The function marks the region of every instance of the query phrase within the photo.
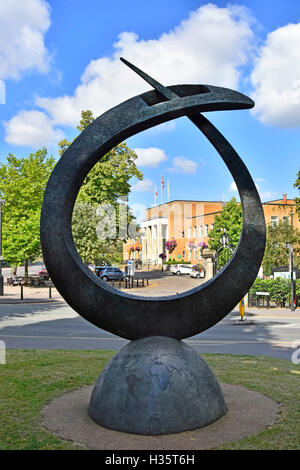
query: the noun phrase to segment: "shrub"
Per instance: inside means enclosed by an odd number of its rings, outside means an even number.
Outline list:
[[[257,298],[256,292],[259,291],[270,292],[270,301],[275,302],[277,306],[283,307],[289,303],[290,294],[291,286],[291,281],[287,279],[278,278],[274,279],[256,279],[251,288],[249,292],[253,299],[256,300]],[[296,303],[298,303],[300,299],[300,282],[299,278],[296,282],[295,291],[296,299]]]

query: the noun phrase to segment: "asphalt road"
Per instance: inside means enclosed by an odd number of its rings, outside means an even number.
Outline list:
[[[72,349],[93,350],[98,349],[117,350],[127,343],[127,341],[98,328],[92,325],[81,317],[63,302],[50,302],[48,303],[32,304],[0,305],[0,340],[4,341],[6,348],[35,349]],[[300,347],[300,308],[293,313],[287,309],[248,309],[245,322],[240,321],[239,311],[232,311],[226,318],[210,329],[200,334],[184,340],[200,352],[233,354],[266,355],[290,360],[295,347],[294,343],[298,341]]]

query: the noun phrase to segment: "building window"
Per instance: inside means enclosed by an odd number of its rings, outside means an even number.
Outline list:
[[[288,216],[283,216],[282,219],[283,223],[289,224],[290,222],[290,217]]]
[[[189,260],[193,259],[192,258],[192,249],[189,249]]]
[[[271,225],[278,225],[279,217],[277,216],[271,216]]]
[[[202,238],[203,236],[203,225],[199,225],[199,238]]]
[[[197,226],[194,226],[194,235],[192,236],[197,237]]]
[[[188,229],[188,238],[190,239],[192,236],[192,229],[191,225]]]
[[[194,259],[197,259],[197,249],[195,246],[194,251]]]
[[[205,224],[205,237],[209,236],[208,235],[208,224]]]
[[[210,223],[210,229],[213,230],[214,226],[213,222],[211,225]]]
[[[185,250],[183,250],[183,258],[185,258]]]

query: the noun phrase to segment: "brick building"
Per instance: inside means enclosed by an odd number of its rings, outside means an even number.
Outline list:
[[[123,261],[130,259],[140,259],[144,263],[152,263],[156,264],[161,262],[159,255],[164,252],[166,259],[173,259],[180,262],[190,261],[194,263],[201,263],[203,242],[207,245],[209,232],[213,227],[215,216],[221,212],[225,203],[221,201],[197,201],[176,200],[146,209],[146,213],[137,237],[132,239],[128,239],[123,248]],[[262,203],[266,224],[278,224],[280,220],[292,224],[300,230],[300,222],[296,212],[296,207],[293,199],[288,199],[285,193],[282,199]],[[172,241],[177,246],[172,250],[168,250],[168,242]]]

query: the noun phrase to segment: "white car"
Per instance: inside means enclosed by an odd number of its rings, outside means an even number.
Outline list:
[[[192,270],[191,274],[190,272],[190,277],[200,279],[200,278],[204,278],[205,276],[205,272],[203,268],[201,271],[197,270]]]
[[[192,272],[192,266],[188,265],[180,264],[176,264],[178,265],[171,266],[171,271],[174,275],[189,274]]]

